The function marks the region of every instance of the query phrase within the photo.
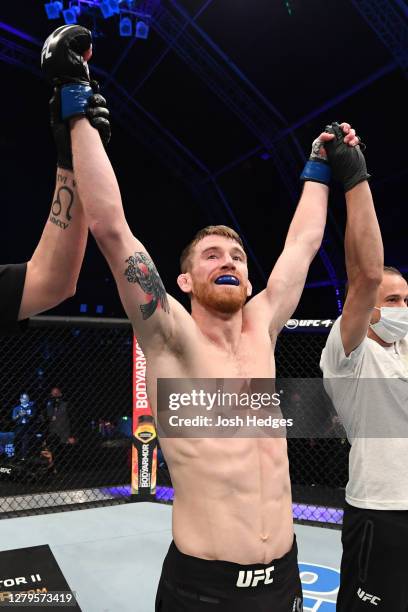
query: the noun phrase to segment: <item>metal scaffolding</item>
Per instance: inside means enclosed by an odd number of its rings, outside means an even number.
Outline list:
[[[407,22],[393,5],[390,0],[350,0],[354,6],[380,39],[390,52],[403,71],[405,76],[408,77],[408,27]],[[407,9],[405,5],[405,14],[407,13]]]
[[[146,111],[114,78],[109,81],[109,105],[114,119],[122,128],[156,156],[173,174],[183,180],[190,190],[194,199],[201,208],[209,224],[223,224],[230,225],[241,235],[247,251],[261,282],[265,282],[267,276],[245,235],[225,195],[218,184],[211,178],[211,174],[204,164],[173,135],[159,124],[155,117]],[[38,52],[34,51],[0,36],[0,61],[15,65],[29,71],[37,77],[43,78],[40,68]],[[106,78],[108,74],[93,64],[93,72],[100,78]]]
[[[233,112],[269,153],[294,206],[298,203],[299,195],[299,177],[305,157],[298,141],[292,132],[289,138],[275,140],[277,136],[287,124],[281,114],[273,106],[236,67],[228,58],[224,56],[195,22],[184,13],[176,16],[161,4],[152,15],[152,27],[174,51],[227,107]],[[337,309],[341,312],[339,273],[342,267],[336,242],[331,229],[326,228],[326,245],[320,248],[319,253],[335,292]],[[205,42],[198,41],[186,27],[186,20]],[[173,0],[172,4],[179,10],[178,6]],[[331,217],[331,225],[336,223]]]

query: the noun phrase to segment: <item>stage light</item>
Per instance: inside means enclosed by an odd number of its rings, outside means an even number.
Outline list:
[[[63,7],[63,6],[62,2],[56,1],[52,2],[50,2],[44,5],[44,6],[48,19],[52,20],[54,19],[58,19],[60,16],[61,11]]]
[[[120,36],[124,37],[128,37],[132,36],[132,22],[130,18],[128,17],[122,17],[120,20],[120,26],[119,28]]]
[[[112,8],[107,0],[105,0],[101,2],[100,7],[101,12],[104,18],[105,19],[106,19],[112,16],[113,14]]]
[[[99,314],[103,314],[104,310],[104,306],[102,305],[97,305],[96,308],[96,313]]]
[[[136,38],[145,39],[147,39],[149,34],[149,27],[146,23],[142,21],[138,21],[136,25],[136,29],[135,34]]]
[[[68,25],[77,23],[77,17],[78,13],[75,7],[69,9],[63,10],[63,15],[65,23]]]
[[[110,6],[113,15],[114,13],[119,14],[120,10],[119,4],[119,0],[107,0],[109,6]]]
[[[87,304],[81,304],[80,307],[80,312],[82,313],[86,313],[88,308]]]

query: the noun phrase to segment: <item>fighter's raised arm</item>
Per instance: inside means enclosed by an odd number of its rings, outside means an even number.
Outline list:
[[[91,33],[81,26],[64,26],[55,31],[44,44],[43,63],[47,68],[47,76],[58,83],[60,96],[63,122],[70,122],[74,172],[78,191],[90,229],[109,264],[115,278],[123,305],[134,327],[140,342],[145,350],[155,344],[155,339],[168,345],[174,334],[177,315],[187,318],[187,312],[167,294],[156,268],[142,243],[133,236],[125,218],[119,187],[112,167],[96,128],[100,130],[103,141],[108,140],[103,128],[109,115],[104,98],[99,94],[94,81],[91,82],[87,62],[92,55]],[[105,108],[106,118],[100,114],[100,108]],[[93,117],[94,112],[99,112],[99,117]]]
[[[81,197],[88,220],[90,229],[109,264],[117,284],[122,303],[144,350],[157,340],[170,342],[174,334],[178,316],[189,316],[179,303],[168,295],[154,263],[142,243],[134,237],[127,223],[124,213],[118,184],[113,169],[97,134],[85,118],[75,118],[72,122],[71,135],[72,139],[75,175]]]
[[[271,336],[276,336],[295,310],[300,299],[310,265],[322,242],[326,222],[328,197],[331,172],[324,146],[335,138],[333,131],[329,125],[313,143],[310,157],[301,176],[304,186],[301,197],[289,229],[283,250],[274,267],[268,281],[266,289],[253,299],[248,305],[248,309],[259,309],[260,316],[267,319]],[[354,131],[349,132],[350,126],[343,124],[348,133],[344,136],[344,141],[350,148],[359,142],[355,139]]]

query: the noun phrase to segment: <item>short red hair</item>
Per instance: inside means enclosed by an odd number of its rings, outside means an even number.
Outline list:
[[[236,231],[229,227],[224,225],[210,225],[198,231],[190,243],[184,248],[180,257],[180,268],[182,273],[186,272],[190,269],[191,263],[191,255],[196,245],[205,237],[213,235],[225,237],[235,241],[243,248],[244,248],[242,240]]]

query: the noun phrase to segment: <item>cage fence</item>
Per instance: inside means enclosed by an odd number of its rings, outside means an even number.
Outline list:
[[[0,518],[130,501],[132,432],[132,328],[127,320],[53,317],[35,317],[25,332],[18,336],[0,336]],[[333,526],[341,525],[349,447],[345,438],[315,438],[311,435],[307,437],[288,439],[288,447],[295,519]],[[314,331],[285,330],[279,337],[276,350],[277,376],[283,379],[311,379],[321,377],[319,366],[321,352],[327,337],[327,326]],[[160,447],[158,452],[157,501],[171,502],[173,495],[170,475]],[[290,400],[295,409],[307,406],[312,418],[319,419],[318,409],[307,387],[292,389]]]

